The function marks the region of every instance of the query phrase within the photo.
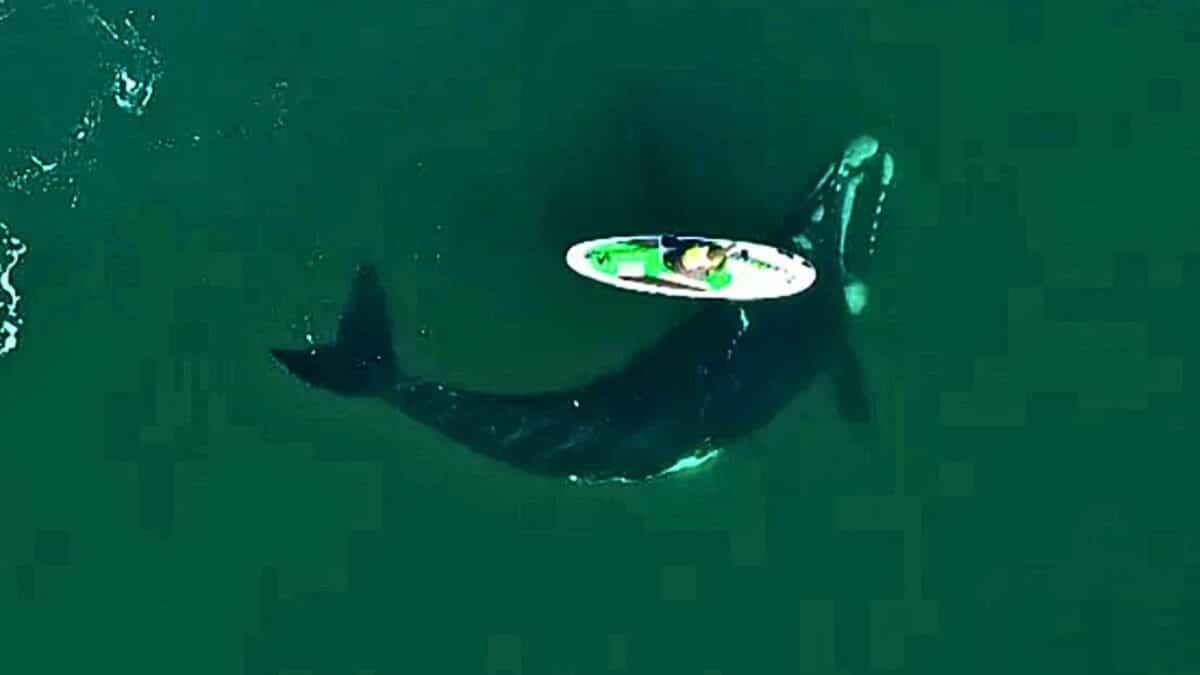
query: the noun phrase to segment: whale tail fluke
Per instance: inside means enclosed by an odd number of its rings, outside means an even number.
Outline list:
[[[314,346],[304,349],[271,349],[271,354],[291,373],[308,384],[346,396],[368,396],[380,394],[394,386],[399,376],[395,364],[390,322],[386,306],[386,295],[374,266],[366,264],[359,267],[340,320],[334,343]]]

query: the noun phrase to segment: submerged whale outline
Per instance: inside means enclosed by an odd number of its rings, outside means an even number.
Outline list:
[[[864,423],[870,420],[870,406],[859,361],[850,341],[850,318],[862,310],[867,297],[862,267],[874,253],[878,224],[894,170],[892,157],[869,135],[853,139],[839,159],[831,163],[804,200],[806,219],[770,242],[802,252],[817,268],[817,281],[807,292],[789,298],[738,304],[712,302],[633,357],[623,368],[597,377],[583,385],[541,393],[499,394],[465,390],[403,373],[396,365],[385,293],[373,265],[359,266],[333,342],[301,349],[270,349],[272,355],[285,369],[309,385],[347,397],[376,397],[447,437],[495,459],[532,473],[592,482],[651,478],[701,463],[721,449],[769,423],[797,393],[823,374],[831,374],[840,415],[848,422]],[[876,168],[877,199],[864,208],[870,223],[866,256],[850,264],[846,248],[851,222],[863,210],[856,196],[866,177],[868,165]]]

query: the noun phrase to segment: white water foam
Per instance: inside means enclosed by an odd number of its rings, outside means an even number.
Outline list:
[[[108,20],[87,0],[67,0],[61,3],[22,6],[20,13],[5,0],[0,0],[0,18],[13,19],[13,23],[64,20],[68,22],[83,22],[92,28],[98,43],[99,60],[94,84],[84,97],[85,102],[73,125],[67,130],[58,146],[49,151],[28,147],[8,147],[9,155],[21,158],[16,167],[2,170],[4,186],[22,194],[47,193],[61,191],[69,194],[72,208],[79,204],[79,178],[95,169],[97,162],[94,143],[108,100],[119,110],[134,116],[142,116],[150,103],[163,72],[162,61],[157,51],[150,46],[135,24],[131,13],[119,21]]]
[[[46,45],[49,55],[29,58],[19,66],[36,70],[43,63],[51,73],[66,56],[65,51],[98,54],[89,64],[83,64],[84,91],[54,91],[57,101],[82,100],[82,107],[72,121],[66,117],[59,141],[26,141],[0,146],[0,183],[2,187],[27,196],[66,194],[71,208],[81,205],[81,180],[98,169],[100,145],[96,143],[106,113],[113,109],[133,117],[142,117],[155,100],[164,72],[163,59],[144,34],[147,25],[157,23],[157,15],[128,12],[118,17],[106,16],[86,0],[0,0],[0,41],[9,30],[25,36],[45,33],[46,27],[65,27],[75,42],[59,45]],[[274,81],[260,100],[251,100],[250,119],[233,129],[190,130],[147,142],[148,149],[154,152],[169,151],[181,145],[195,147],[214,138],[244,139],[267,128],[278,135],[287,127],[289,89],[287,81]],[[18,297],[11,283],[11,272],[26,250],[26,245],[4,231],[0,253],[5,284],[0,293],[0,355],[14,350],[21,321],[15,312]]]
[[[0,185],[24,195],[66,192],[72,209],[79,204],[79,178],[95,169],[97,162],[94,139],[100,126],[108,99],[119,110],[135,116],[144,114],[163,72],[161,58],[143,37],[130,14],[119,21],[111,21],[85,0],[10,4],[10,0],[0,0],[0,29],[28,31],[32,35],[45,25],[82,24],[91,27],[99,56],[93,83],[83,97],[84,103],[74,122],[53,149],[15,146],[5,148],[6,156],[18,158],[12,168],[0,166]],[[29,248],[27,244],[13,235],[4,223],[0,223],[0,357],[17,349],[22,319],[17,311],[20,297],[13,282],[13,271]],[[37,68],[38,61],[20,63],[21,68]],[[62,99],[70,100],[72,94],[63,91]]]
[[[12,281],[12,272],[28,250],[27,245],[12,234],[5,222],[0,222],[0,358],[13,351],[18,347],[18,334],[23,321],[18,313],[18,305],[21,298]]]

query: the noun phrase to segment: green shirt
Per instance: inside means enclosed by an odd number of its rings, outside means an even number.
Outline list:
[[[731,283],[732,279],[731,273],[722,264],[722,266],[708,273],[706,280],[712,289],[717,290],[723,288]]]

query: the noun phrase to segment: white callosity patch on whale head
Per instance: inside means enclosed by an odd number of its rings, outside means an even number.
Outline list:
[[[894,176],[894,161],[893,156],[889,153],[885,153],[882,159],[881,176],[880,180],[883,186],[890,186],[892,180]]]
[[[820,246],[832,249],[840,269],[846,307],[851,314],[857,315],[867,307],[870,289],[859,266],[875,255],[885,200],[895,175],[894,157],[872,136],[862,135],[848,143],[839,160],[830,164],[810,194],[814,202],[806,231],[793,236],[793,244],[802,252],[811,252]],[[858,205],[863,193],[870,189],[876,190],[874,208],[863,209]],[[850,263],[852,253],[860,255]],[[856,238],[852,245],[851,235]],[[859,223],[869,219],[867,224]]]
[[[863,162],[875,156],[879,148],[879,143],[877,139],[868,135],[864,135],[854,139],[849,143],[843,154],[843,163],[846,167],[853,168],[859,168]]]
[[[814,244],[810,238],[803,234],[798,234],[792,240],[794,245],[802,252],[811,252],[814,248]],[[823,208],[818,208],[818,215],[823,216]],[[819,222],[820,218],[818,218],[813,222]]]

